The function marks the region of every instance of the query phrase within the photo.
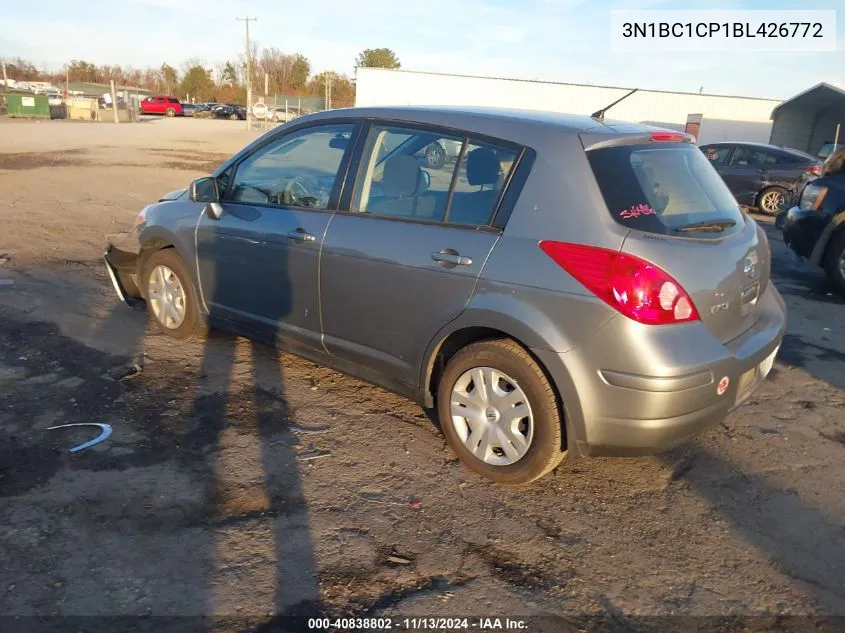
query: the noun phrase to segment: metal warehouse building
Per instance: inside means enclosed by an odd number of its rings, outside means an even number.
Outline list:
[[[772,117],[774,121],[771,136],[771,143],[795,148],[815,155],[824,144],[837,142],[842,146],[845,133],[845,91],[826,83],[821,83],[780,104],[773,110]],[[837,127],[840,133],[837,139]]]
[[[701,119],[697,142],[703,144],[719,141],[743,141],[782,144],[815,154],[825,142],[833,142],[837,123],[845,123],[845,92],[828,84],[820,84],[787,101],[747,97],[648,90],[639,90],[609,110],[608,118],[647,123],[683,131],[688,122]],[[356,105],[436,105],[487,106],[590,114],[628,94],[631,88],[545,82],[373,68],[358,68],[356,79]]]

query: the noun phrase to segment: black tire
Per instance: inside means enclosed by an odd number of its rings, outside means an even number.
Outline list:
[[[506,485],[523,485],[541,478],[557,466],[566,455],[563,445],[563,422],[555,391],[541,368],[528,352],[512,339],[494,339],[471,344],[457,352],[449,361],[439,381],[437,404],[438,418],[446,441],[465,466],[476,473],[496,483]],[[473,367],[493,367],[513,378],[525,394],[532,413],[533,423],[533,438],[527,452],[515,462],[508,465],[491,465],[473,455],[460,439],[452,421],[451,412],[451,393],[460,376]]]
[[[175,110],[172,108],[167,108],[165,112],[165,115],[169,117],[174,117],[175,115]]]
[[[239,118],[238,114],[234,113],[229,116],[230,121],[231,120],[238,120]]]
[[[840,230],[834,234],[826,250],[824,261],[824,270],[829,283],[841,296],[845,297],[845,230]]]
[[[203,337],[208,331],[193,281],[181,257],[174,248],[165,248],[151,254],[145,263],[141,277],[140,290],[148,305],[149,319],[160,332],[177,339],[184,339],[192,337]],[[149,300],[150,277],[156,266],[164,265],[172,271],[178,279],[185,293],[185,316],[180,326],[176,328],[169,328],[156,317]]]
[[[440,169],[446,164],[446,154],[444,149],[439,143],[435,142],[425,148],[425,157],[427,166],[433,169]]]
[[[759,193],[755,202],[755,205],[760,212],[767,215],[776,215],[788,198],[788,193],[786,189],[774,186],[766,188]]]

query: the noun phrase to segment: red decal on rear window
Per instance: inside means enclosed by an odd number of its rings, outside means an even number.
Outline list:
[[[646,204],[639,204],[623,211],[619,214],[622,219],[629,219],[639,217],[645,215],[657,215],[657,212],[653,208]]]

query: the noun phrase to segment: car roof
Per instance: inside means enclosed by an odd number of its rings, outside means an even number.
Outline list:
[[[529,124],[534,127],[548,128],[558,132],[576,133],[589,130],[594,131],[603,128],[608,132],[633,133],[657,129],[653,126],[614,120],[599,121],[587,115],[570,114],[557,112],[473,106],[370,106],[335,109],[311,114],[310,118],[339,117],[384,118],[412,122],[427,123],[476,131],[483,133],[498,126],[512,127],[516,124]]]

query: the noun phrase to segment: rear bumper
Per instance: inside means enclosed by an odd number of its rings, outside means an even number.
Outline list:
[[[132,307],[144,302],[137,284],[137,276],[138,254],[115,248],[110,242],[104,251],[104,261],[107,273],[120,300]]]
[[[546,366],[558,387],[567,421],[567,448],[573,455],[594,456],[632,456],[656,454],[680,445],[722,420],[751,396],[770,371],[784,334],[786,322],[784,302],[771,283],[761,298],[763,310],[757,324],[735,340],[724,345],[710,335],[702,324],[659,327],[640,326],[620,316],[601,330],[584,345],[562,354],[541,350],[533,351]],[[727,378],[727,389],[718,389],[723,378]]]

